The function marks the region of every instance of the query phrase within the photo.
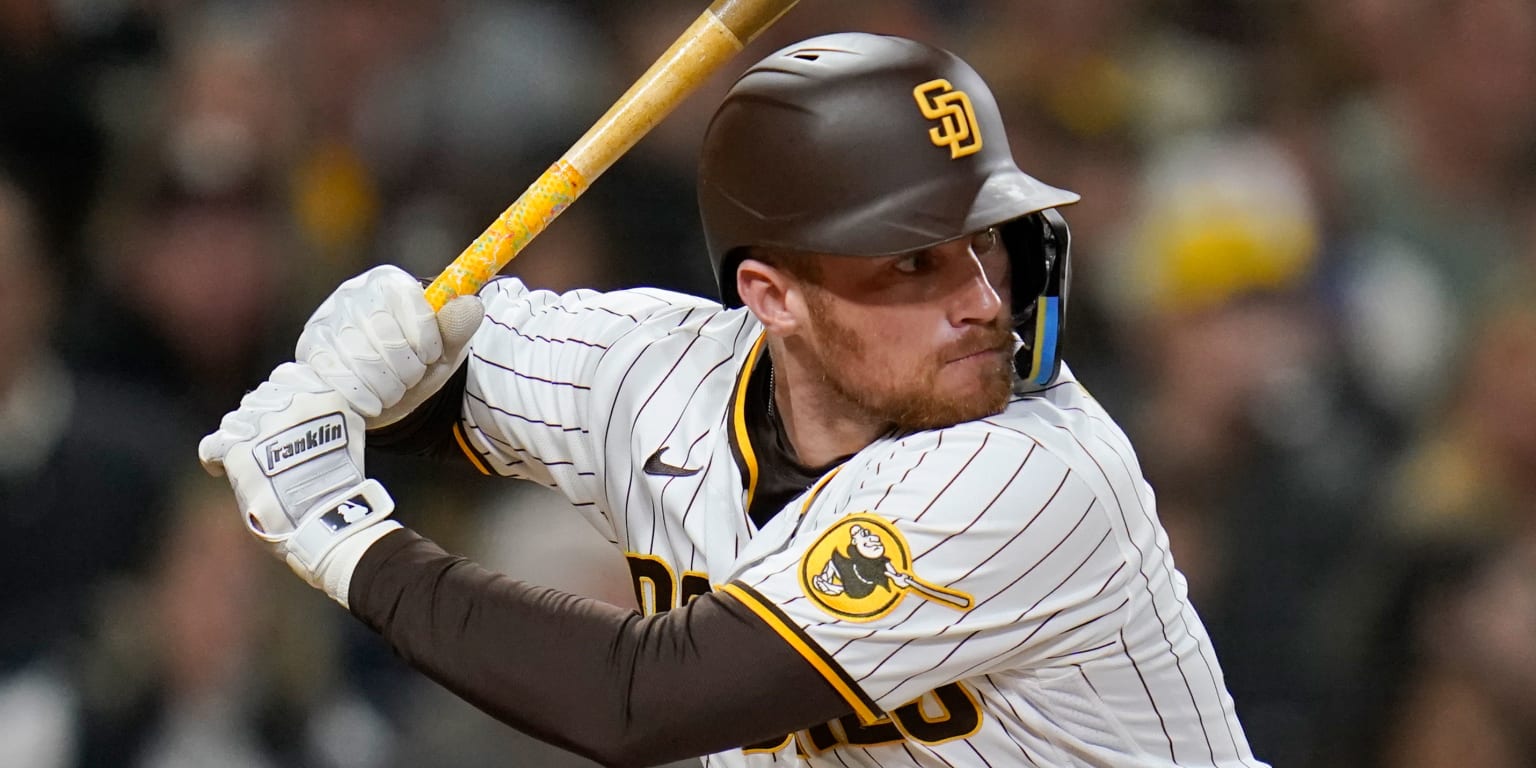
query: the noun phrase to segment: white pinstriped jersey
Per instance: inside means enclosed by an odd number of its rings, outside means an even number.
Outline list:
[[[759,471],[742,416],[748,375],[761,351],[761,328],[748,312],[660,290],[531,292],[515,280],[502,278],[483,291],[489,317],[473,343],[460,440],[482,470],[556,486],[628,557],[646,612],[671,608],[702,592],[721,588],[746,604],[826,677],[856,714],[766,744],[704,758],[707,766],[1263,766],[1250,753],[1205,630],[1190,604],[1129,441],[1067,370],[1045,391],[1017,395],[1001,415],[952,427],[878,440],[836,468],[759,530],[746,513]]]

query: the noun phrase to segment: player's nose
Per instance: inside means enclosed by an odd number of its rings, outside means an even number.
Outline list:
[[[962,253],[957,253],[951,261],[956,271],[956,289],[950,293],[949,320],[955,326],[993,324],[1003,310],[1003,302],[981,259],[967,246]]]

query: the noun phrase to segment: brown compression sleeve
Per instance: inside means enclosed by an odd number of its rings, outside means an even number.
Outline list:
[[[354,574],[349,594],[352,613],[381,634],[400,657],[468,702],[523,732],[608,765],[648,765],[760,742],[851,713],[851,707],[816,670],[749,609],[729,595],[711,592],[669,612],[649,617],[596,600],[522,583],[451,555],[409,530],[390,533],[367,551]]]

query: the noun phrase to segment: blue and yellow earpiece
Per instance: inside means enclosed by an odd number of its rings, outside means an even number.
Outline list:
[[[1015,330],[1027,342],[1015,357],[1015,367],[1020,377],[1032,387],[1044,387],[1054,379],[1060,369],[1062,341],[1065,330],[1065,313],[1070,280],[1070,249],[1069,230],[1065,221],[1055,209],[1047,209],[1003,226],[1002,232],[1016,266],[1013,287],[1015,297],[1033,296],[1030,312],[1015,318]]]
[[[1035,331],[1030,368],[1024,378],[1035,386],[1045,386],[1055,375],[1058,368],[1058,339],[1061,326],[1061,299],[1057,296],[1042,296],[1037,299],[1035,314]]]

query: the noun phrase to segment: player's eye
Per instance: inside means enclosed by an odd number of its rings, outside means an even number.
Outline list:
[[[973,235],[971,247],[973,253],[978,256],[986,255],[998,249],[1001,243],[1000,231],[994,226]]]
[[[910,275],[921,274],[929,270],[933,264],[933,256],[926,249],[909,253],[899,257],[893,262],[893,268],[899,272]]]

